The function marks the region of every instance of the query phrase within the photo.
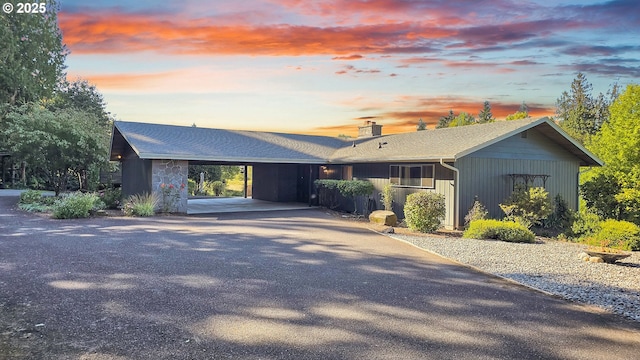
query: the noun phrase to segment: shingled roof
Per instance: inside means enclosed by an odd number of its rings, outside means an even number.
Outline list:
[[[377,162],[452,161],[529,129],[534,128],[580,159],[582,166],[603,165],[600,160],[561,130],[557,125],[547,118],[518,120],[388,135],[347,141],[330,137],[264,132],[227,130],[115,121],[112,142],[111,158],[116,159],[128,143],[141,159],[170,159],[183,160],[252,163],[276,163],[339,164]]]
[[[116,121],[114,126],[111,155],[112,160],[123,153],[126,141],[141,159],[165,159],[222,162],[260,163],[294,163],[325,164],[335,150],[344,146],[348,143],[338,138],[266,132],[229,130]]]

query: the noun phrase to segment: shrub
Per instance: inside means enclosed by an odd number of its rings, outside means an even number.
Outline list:
[[[340,194],[347,198],[353,199],[354,205],[354,212],[358,213],[357,212],[357,205],[356,196],[367,196],[373,194],[374,186],[371,182],[362,180],[339,180],[337,186]]]
[[[208,195],[219,196],[221,196],[224,192],[226,188],[226,184],[224,182],[220,181],[205,181],[203,185],[203,192]]]
[[[465,221],[465,227],[468,227],[471,222],[477,220],[482,220],[487,219],[488,213],[485,207],[476,199],[464,219]]]
[[[191,179],[188,179],[187,185],[188,189],[188,194],[191,195],[195,195],[198,191],[198,185],[195,180]]]
[[[542,223],[543,227],[548,228],[555,229],[564,232],[570,229],[575,219],[575,213],[569,208],[567,202],[558,193],[554,199],[554,204],[553,211]]]
[[[487,239],[494,239],[511,242],[526,242],[531,243],[535,241],[535,235],[530,230],[520,223],[510,221],[487,219],[489,220],[477,220],[470,223],[469,227],[463,234],[464,238]]]
[[[139,216],[143,217],[152,216],[155,214],[155,209],[159,202],[158,198],[154,194],[144,193],[130,196],[124,204],[123,211],[126,216]]]
[[[54,203],[57,198],[50,196],[43,196],[41,191],[35,190],[29,190],[21,193],[19,202],[18,207],[22,210],[30,212],[47,212]]]
[[[19,203],[22,204],[27,204],[40,203],[41,200],[43,196],[42,197],[42,192],[38,190],[31,190],[31,189],[21,193]]]
[[[585,237],[583,241],[589,245],[624,250],[640,250],[640,227],[631,222],[608,219],[599,224],[599,230],[592,235]]]
[[[54,218],[61,219],[81,218],[85,218],[89,216],[91,210],[104,207],[104,203],[102,203],[97,195],[92,193],[85,193],[75,192],[77,193],[66,194],[54,202],[52,209]]]
[[[362,180],[346,180],[324,179],[314,180],[314,184],[318,190],[320,198],[320,204],[333,209],[338,207],[339,205],[338,193],[347,198],[353,199],[354,203],[354,209],[356,209],[356,196],[371,195],[374,189],[374,185],[371,182]]]
[[[121,188],[106,188],[104,191],[100,192],[100,199],[105,203],[106,208],[113,209],[117,209],[121,205],[122,197],[122,193]]]
[[[539,225],[543,219],[547,218],[552,213],[553,208],[548,196],[548,192],[542,187],[534,187],[527,189],[523,187],[518,187],[503,203],[499,205],[505,214],[505,219],[517,222],[529,228],[535,225]]]
[[[319,200],[319,204],[327,207],[331,209],[335,209],[339,207],[338,190],[338,184],[339,180],[329,179],[319,179],[314,181],[314,185],[318,191]]]
[[[407,196],[404,208],[405,221],[411,230],[423,232],[431,232],[437,230],[440,226],[442,221],[445,217],[446,211],[444,195],[431,192],[417,192]]]
[[[571,227],[571,236],[578,239],[587,237],[591,236],[600,230],[601,220],[598,215],[587,210],[581,210],[577,215]]]
[[[380,194],[382,203],[383,203],[385,210],[389,211],[393,211],[393,199],[394,189],[392,185],[390,184],[386,184],[383,188],[382,192]]]

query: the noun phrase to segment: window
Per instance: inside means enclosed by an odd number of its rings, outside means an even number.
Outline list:
[[[435,186],[434,175],[434,165],[391,165],[389,179],[391,184],[400,186],[432,188]]]

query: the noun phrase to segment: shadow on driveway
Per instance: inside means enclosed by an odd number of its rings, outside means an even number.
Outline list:
[[[640,354],[640,334],[636,325],[613,315],[591,312],[582,307],[460,266],[411,246],[337,220],[319,210],[232,214],[207,217],[101,218],[77,220],[55,220],[11,210],[11,198],[0,199],[0,358],[55,359],[455,359],[501,358],[506,359],[631,359]]]

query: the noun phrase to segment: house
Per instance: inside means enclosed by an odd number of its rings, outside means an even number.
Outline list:
[[[379,124],[369,122],[359,128],[359,138],[352,140],[315,136],[264,132],[227,130],[125,122],[114,122],[110,159],[122,161],[123,193],[128,194],[153,191],[166,194],[166,184],[172,184],[177,200],[174,211],[186,212],[187,194],[180,186],[187,183],[188,163],[206,164],[253,165],[253,198],[278,202],[312,202],[315,191],[313,181],[319,178],[358,179],[372,181],[378,193],[388,182],[394,186],[395,212],[400,215],[407,195],[421,190],[445,194],[447,212],[444,225],[451,228],[461,227],[464,217],[476,197],[486,206],[492,217],[502,216],[498,204],[508,197],[518,183],[545,187],[552,197],[559,193],[572,209],[577,209],[580,167],[603,165],[600,160],[570,137],[548,118],[534,119],[527,119],[387,135],[383,135]],[[381,208],[379,197],[375,196],[377,208]]]

